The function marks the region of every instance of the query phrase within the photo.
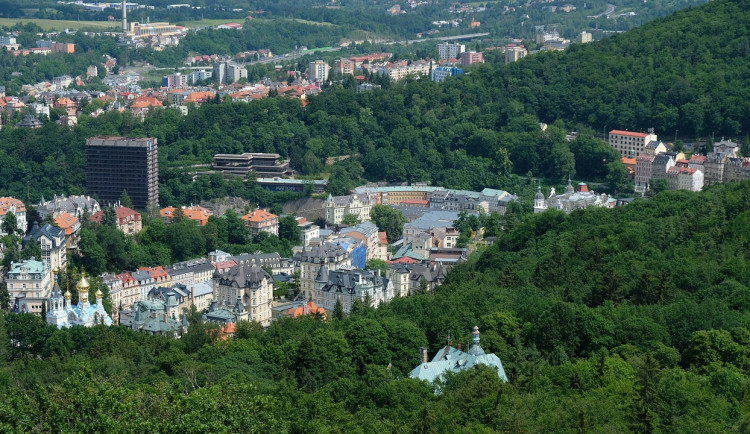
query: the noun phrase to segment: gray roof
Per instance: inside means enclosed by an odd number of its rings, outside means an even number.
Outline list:
[[[24,237],[23,242],[24,247],[31,239],[38,241],[43,235],[52,241],[53,248],[57,248],[64,244],[65,234],[64,230],[48,223],[44,224],[43,226],[39,227],[37,222],[34,222],[32,229],[28,235]]]
[[[323,261],[337,262],[337,258],[343,257],[348,254],[345,248],[339,245],[328,243],[324,243],[317,246],[313,246],[308,249],[306,248],[294,255],[294,260],[300,262],[306,262],[319,263]]]
[[[431,211],[424,214],[410,223],[406,223],[405,227],[414,227],[420,229],[429,229],[437,227],[453,227],[453,222],[458,219],[459,213],[452,211]]]
[[[262,283],[263,279],[267,279],[271,282],[271,276],[259,266],[255,265],[236,265],[229,270],[220,278],[220,284],[228,286],[236,286],[240,288],[253,287],[258,287]]]
[[[353,294],[357,285],[371,285],[380,288],[385,288],[388,284],[388,279],[384,277],[376,275],[367,270],[356,269],[350,270],[340,269],[328,272],[328,283],[322,287],[321,291],[328,292],[339,292],[349,294]]]
[[[193,284],[188,286],[187,289],[189,292],[192,291],[194,297],[203,296],[213,292],[213,288],[208,282],[204,282]]]

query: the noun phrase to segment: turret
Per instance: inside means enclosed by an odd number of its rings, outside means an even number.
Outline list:
[[[78,294],[79,304],[83,304],[88,303],[88,299],[90,287],[89,283],[85,276],[85,272],[82,272],[81,278],[77,284],[76,287]]]

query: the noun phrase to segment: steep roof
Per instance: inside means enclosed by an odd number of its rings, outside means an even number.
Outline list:
[[[78,223],[78,219],[74,216],[66,212],[61,212],[54,220],[55,224],[60,228],[64,230],[66,236],[70,236],[73,232],[73,226]]]

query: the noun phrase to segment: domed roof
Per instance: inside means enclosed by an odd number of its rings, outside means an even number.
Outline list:
[[[66,290],[65,295],[64,293],[64,298],[67,300],[71,300],[72,296],[72,295],[69,290]]]
[[[81,278],[77,284],[76,287],[79,292],[83,291],[88,292],[89,288],[90,290],[90,285],[88,281],[85,276],[85,273],[82,273]]]

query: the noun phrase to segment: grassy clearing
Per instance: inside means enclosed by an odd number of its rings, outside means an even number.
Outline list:
[[[118,21],[86,21],[64,20],[34,19],[32,18],[0,18],[0,26],[9,27],[14,25],[20,22],[25,24],[30,22],[35,24],[46,30],[56,30],[63,31],[65,28],[77,30],[83,28],[90,28],[92,27],[104,29],[117,29],[120,25]]]

